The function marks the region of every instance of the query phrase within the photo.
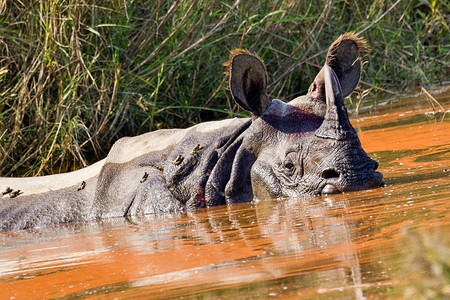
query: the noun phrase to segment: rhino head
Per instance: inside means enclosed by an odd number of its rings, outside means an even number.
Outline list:
[[[252,113],[253,121],[247,132],[241,147],[236,155],[240,167],[233,168],[231,178],[226,190],[227,203],[244,201],[242,191],[246,190],[258,198],[275,198],[340,193],[378,187],[384,185],[382,173],[376,171],[378,163],[369,157],[362,147],[356,131],[351,125],[344,103],[344,98],[352,92],[359,81],[361,68],[361,54],[366,50],[365,41],[351,34],[344,34],[329,47],[326,63],[320,71],[311,85],[307,95],[299,97],[288,103],[270,99],[267,93],[267,73],[263,62],[257,57],[248,52],[239,50],[232,52],[229,63],[230,69],[230,90],[235,101],[243,108]],[[246,179],[240,174],[250,174],[250,178]]]

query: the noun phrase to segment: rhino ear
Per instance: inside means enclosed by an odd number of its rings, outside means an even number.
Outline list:
[[[358,37],[352,33],[347,33],[342,35],[334,42],[333,42],[328,51],[326,62],[334,71],[339,79],[344,97],[345,97],[351,93],[359,82],[363,56],[367,53],[368,47],[364,39]]]
[[[355,88],[359,82],[361,70],[362,60],[368,50],[365,40],[352,33],[347,33],[340,36],[337,40],[333,42],[328,51],[326,62],[333,70],[336,74],[339,80],[342,89],[343,97],[348,96]],[[315,98],[320,96],[324,97],[324,72],[321,70],[308,91]]]
[[[229,66],[230,80],[230,87],[231,93],[235,101],[243,108],[256,116],[260,116],[266,108],[269,102],[269,98],[267,94],[267,81],[268,83],[267,73],[264,64],[258,57],[243,49],[236,49],[230,52],[230,61],[224,65]]]

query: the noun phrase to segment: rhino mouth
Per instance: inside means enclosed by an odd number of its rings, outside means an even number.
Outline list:
[[[369,181],[369,183],[358,188],[349,188],[344,186],[340,186],[339,181],[327,182],[326,183],[323,187],[321,191],[321,195],[328,195],[337,194],[349,191],[354,191],[364,189],[368,189],[381,187],[385,186],[385,182],[384,182],[382,174],[379,172],[374,172],[373,177],[373,179]]]
[[[342,193],[342,191],[338,189],[335,185],[328,183],[322,188],[321,195],[326,195],[337,194]]]

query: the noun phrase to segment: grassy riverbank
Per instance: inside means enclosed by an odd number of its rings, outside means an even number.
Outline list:
[[[105,156],[115,140],[126,135],[133,135],[161,128],[186,127],[201,121],[243,114],[237,108],[226,89],[227,85],[222,63],[227,60],[229,50],[238,47],[248,48],[264,59],[270,76],[270,92],[274,98],[289,99],[304,93],[322,64],[328,45],[343,32],[354,31],[366,38],[372,50],[368,58],[359,92],[353,96],[356,101],[370,91],[400,93],[406,89],[438,83],[449,78],[449,8],[447,1],[356,1],[285,1],[263,1],[257,4],[247,1],[161,1],[54,1],[0,1],[0,172],[1,176],[39,175],[71,170],[91,163]]]

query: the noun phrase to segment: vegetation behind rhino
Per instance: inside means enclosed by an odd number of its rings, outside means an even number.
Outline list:
[[[295,197],[352,191],[383,186],[382,174],[376,171],[377,163],[369,157],[362,148],[356,132],[349,121],[343,98],[352,92],[360,79],[361,57],[366,49],[365,42],[352,34],[344,34],[333,43],[328,52],[326,63],[316,77],[307,94],[286,103],[279,100],[270,100],[266,89],[268,78],[264,64],[259,58],[244,50],[232,50],[229,61],[230,89],[234,100],[243,108],[252,113],[252,119],[238,118],[204,123],[185,129],[160,130],[135,137],[122,138],[114,144],[107,158],[89,167],[70,173],[32,178],[0,178],[0,187],[11,187],[14,192],[6,193],[0,203],[0,229],[4,231],[98,218],[141,215],[175,211],[190,208],[210,206],[269,198]]]

